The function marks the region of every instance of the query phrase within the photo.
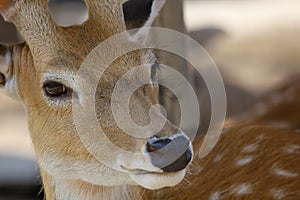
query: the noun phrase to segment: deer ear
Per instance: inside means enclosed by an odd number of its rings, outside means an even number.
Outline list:
[[[0,89],[7,89],[7,87],[9,80],[11,80],[12,65],[12,61],[11,52],[9,48],[4,46],[0,45]]]
[[[126,26],[128,30],[142,27],[145,24],[149,17],[152,9],[153,1],[154,0],[129,0],[123,4],[123,10]]]
[[[132,29],[136,29],[136,30],[131,31],[129,36],[132,40],[140,42],[145,42],[147,38],[148,34],[148,30],[147,28],[152,26],[154,22],[160,11],[165,3],[165,0],[129,0],[123,4],[123,9],[124,17],[127,29],[128,30]]]

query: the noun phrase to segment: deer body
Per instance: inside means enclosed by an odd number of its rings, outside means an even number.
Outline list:
[[[88,138],[90,143],[99,148],[98,155],[102,158],[101,162],[84,146],[74,124],[72,104],[81,104],[89,93],[90,87],[78,88],[75,81],[77,72],[86,56],[100,43],[112,36],[126,30],[126,27],[135,28],[139,24],[151,25],[164,1],[162,0],[149,1],[147,20],[135,19],[131,16],[127,21],[121,9],[123,1],[117,0],[107,0],[103,1],[85,0],[89,10],[89,19],[82,25],[63,27],[56,25],[49,14],[47,1],[17,0],[9,4],[5,1],[0,1],[0,8],[4,17],[16,25],[26,42],[12,47],[0,46],[0,87],[12,97],[19,100],[24,104],[27,113],[30,132],[40,169],[47,200],[116,199],[204,199],[216,200],[221,199],[298,199],[300,190],[299,176],[300,172],[300,164],[299,153],[300,139],[297,132],[261,126],[244,125],[231,127],[223,133],[215,148],[206,158],[200,159],[197,154],[203,139],[194,142],[194,162],[189,166],[193,153],[189,139],[181,130],[167,121],[160,132],[153,137],[145,138],[130,137],[117,126],[112,115],[111,104],[111,95],[119,79],[131,68],[145,63],[153,65],[149,69],[142,71],[131,79],[142,79],[148,83],[135,91],[130,101],[131,117],[140,124],[148,124],[150,119],[148,112],[157,101],[158,87],[150,80],[155,78],[155,59],[150,51],[140,50],[130,52],[122,56],[109,65],[100,80],[96,80],[93,73],[87,74],[86,83],[98,83],[95,95],[96,116],[106,136],[117,146],[133,153],[140,153],[135,157],[129,157],[124,152],[115,156],[108,150],[101,147],[101,143],[95,143],[96,138]],[[135,42],[143,42],[148,33],[141,30],[127,40]],[[185,147],[179,158],[167,163],[166,155],[176,154],[176,150],[181,148]],[[163,118],[159,110],[152,109],[152,117],[158,119]],[[176,187],[186,176],[187,181]],[[117,49],[119,45],[115,44],[111,49]],[[166,152],[160,150],[169,145]],[[108,161],[112,166],[104,164]],[[127,124],[129,131],[131,126]]]
[[[208,200],[221,199],[299,199],[300,180],[299,182],[300,169],[299,165],[300,143],[299,132],[275,128],[253,125],[236,125],[224,131],[220,139],[211,153],[204,159],[195,158],[191,166],[185,181],[182,185],[177,188],[164,189],[156,193],[153,199],[208,199]]]
[[[202,159],[195,157],[184,181],[179,186],[163,189],[157,191],[147,190],[137,186],[105,187],[101,187],[78,181],[61,183],[61,191],[57,191],[62,199],[130,199],[134,200],[145,199],[173,199],[190,200],[207,199],[209,200],[220,199],[284,199],[291,200],[300,198],[300,182],[299,178],[300,172],[300,143],[299,132],[262,126],[252,125],[236,125],[224,131],[220,139],[214,149],[206,158]],[[196,148],[201,145],[202,141],[196,141]],[[55,189],[50,185],[48,189],[54,193]],[[48,183],[49,179],[45,179],[44,183]]]

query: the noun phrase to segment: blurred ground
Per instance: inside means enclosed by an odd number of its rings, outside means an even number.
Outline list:
[[[256,96],[260,95],[269,90],[291,74],[300,73],[300,61],[299,57],[300,53],[300,15],[299,11],[300,5],[300,1],[296,0],[273,0],[229,1],[225,0],[221,1],[201,1],[192,0],[186,1],[185,8],[185,15],[188,31],[192,32],[192,36],[204,45],[222,72],[227,83],[231,84]],[[33,179],[28,182],[36,181],[36,170],[34,161],[34,155],[28,133],[24,111],[20,105],[0,95],[0,186],[3,181],[7,173],[15,174],[16,178],[20,178],[19,173],[25,174],[24,180],[27,179],[26,175],[32,174]],[[25,161],[26,165],[15,164],[16,168],[9,168],[6,164],[11,161],[10,157],[17,158],[12,162]],[[231,106],[241,105],[239,95],[231,95],[237,102],[232,101]],[[0,192],[0,200],[21,200],[15,198],[3,197]]]

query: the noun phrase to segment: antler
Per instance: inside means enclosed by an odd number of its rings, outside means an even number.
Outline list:
[[[46,38],[45,35],[50,35],[56,31],[56,27],[54,22],[52,19],[50,14],[48,10],[48,0],[37,0],[39,1],[31,0],[14,0],[9,3],[12,6],[7,6],[2,13],[6,19],[14,24],[25,39],[29,45],[34,45],[35,42],[47,40],[47,36]]]
[[[89,18],[86,24],[86,27],[91,27],[92,29],[99,28],[105,29],[109,28],[109,34],[111,35],[119,33],[126,30],[123,13],[122,10],[122,3],[126,0],[85,0],[87,6],[89,11]]]

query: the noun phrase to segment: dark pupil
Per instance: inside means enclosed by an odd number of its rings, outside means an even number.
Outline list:
[[[66,88],[61,84],[56,82],[52,82],[50,83],[46,83],[44,87],[47,95],[55,97],[58,96],[62,95],[66,93]]]

